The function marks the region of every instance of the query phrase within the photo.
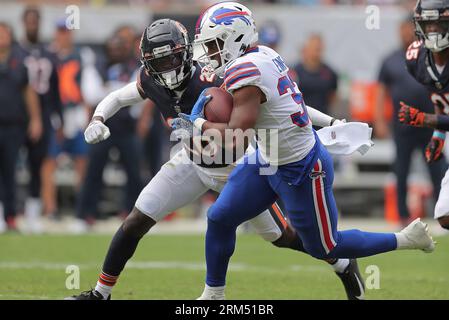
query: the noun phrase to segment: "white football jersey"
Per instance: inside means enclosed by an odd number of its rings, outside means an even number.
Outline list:
[[[315,137],[309,117],[301,94],[296,83],[292,81],[288,75],[288,68],[278,53],[266,46],[259,46],[249,50],[246,54],[238,58],[226,68],[224,78],[225,89],[231,93],[236,89],[247,86],[258,86],[265,95],[267,101],[261,104],[261,109],[255,127],[258,139],[258,143],[261,154],[272,165],[276,166],[283,165],[301,160],[308,154],[315,144]]]

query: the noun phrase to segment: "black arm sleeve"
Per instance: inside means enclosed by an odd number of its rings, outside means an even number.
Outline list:
[[[437,124],[436,129],[445,131],[449,131],[449,116],[445,115],[437,115]]]

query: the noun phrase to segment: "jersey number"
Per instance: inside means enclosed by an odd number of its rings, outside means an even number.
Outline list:
[[[28,56],[24,61],[27,68],[28,72],[29,81],[35,91],[39,94],[45,94],[48,92],[50,85],[50,79],[52,72],[52,65],[50,61],[46,58],[36,58],[32,56]]]
[[[292,122],[299,127],[303,127],[309,124],[310,121],[309,118],[306,107],[304,105],[302,94],[297,90],[296,85],[289,76],[284,76],[278,79],[278,83],[278,87],[277,85],[279,95],[281,96],[288,93],[288,88],[292,92],[291,96],[294,101],[299,107],[299,111],[290,115]]]
[[[422,43],[422,41],[414,41],[408,48],[406,52],[406,59],[409,60],[414,60],[418,58],[419,49]]]
[[[434,92],[431,96],[431,100],[435,106],[438,106],[441,111],[445,114],[449,114],[449,93],[447,93],[442,95],[435,93]]]

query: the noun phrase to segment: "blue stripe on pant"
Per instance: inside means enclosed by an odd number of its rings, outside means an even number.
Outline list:
[[[260,175],[261,163],[256,161],[254,165],[245,163],[238,165],[231,175],[215,204],[208,211],[208,229],[206,235],[206,252],[207,272],[206,283],[210,286],[220,286],[224,285],[229,260],[235,248],[235,232],[238,225],[256,216],[271,205],[278,196],[283,200],[289,219],[301,238],[308,253],[317,258],[347,258],[367,256],[397,249],[395,234],[371,233],[355,230],[337,232],[337,219],[338,213],[332,192],[333,174],[332,158],[319,141],[305,160],[279,167],[274,175]],[[309,176],[312,169],[317,172]],[[248,156],[253,160],[255,155]]]

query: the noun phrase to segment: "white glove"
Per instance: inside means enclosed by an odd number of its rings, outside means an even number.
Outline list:
[[[90,144],[95,144],[99,142],[107,139],[110,135],[110,131],[108,127],[102,122],[98,120],[92,120],[86,129],[84,133],[85,141]]]
[[[345,123],[347,122],[346,119],[338,120],[340,119],[335,119],[331,126],[333,126]]]

